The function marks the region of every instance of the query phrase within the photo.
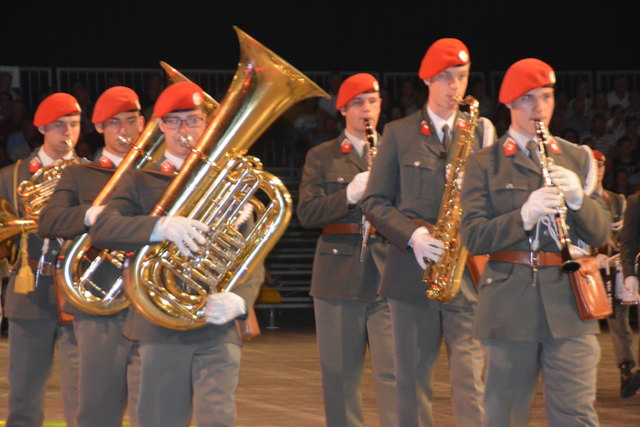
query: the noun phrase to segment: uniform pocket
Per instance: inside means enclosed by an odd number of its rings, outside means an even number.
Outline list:
[[[403,197],[409,197],[419,199],[440,200],[444,181],[443,166],[441,160],[420,152],[409,152],[401,159],[401,190]]]

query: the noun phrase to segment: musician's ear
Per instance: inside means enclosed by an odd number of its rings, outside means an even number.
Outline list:
[[[431,80],[432,79],[424,79],[422,80],[426,86],[430,86]]]
[[[512,102],[509,102],[504,105],[510,110],[512,109]]]
[[[99,134],[103,134],[104,132],[104,127],[102,123],[98,123],[94,125],[96,130]]]
[[[340,107],[340,112],[343,117],[346,116],[346,107],[342,107],[341,109]]]
[[[40,133],[44,135],[45,133],[45,127],[43,126],[38,126],[37,128]]]

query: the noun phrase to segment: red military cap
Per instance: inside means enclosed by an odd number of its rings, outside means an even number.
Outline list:
[[[596,161],[605,161],[605,157],[603,153],[601,151],[597,150],[592,150],[593,156],[594,157]]]
[[[156,117],[161,117],[173,111],[180,110],[190,110],[200,107],[203,103],[203,91],[199,86],[192,82],[178,82],[167,87],[159,96],[154,107],[153,115]]]
[[[540,60],[533,58],[527,58],[519,61],[510,66],[506,72],[502,82],[499,94],[499,101],[505,104],[510,102],[534,89],[555,84],[556,79],[554,70],[550,65]]]
[[[72,95],[65,93],[54,93],[43,100],[39,105],[35,113],[33,122],[35,126],[45,126],[55,121],[59,118],[67,115],[80,114],[81,110],[77,100]]]
[[[465,44],[459,40],[454,38],[442,38],[433,43],[426,52],[422,60],[419,71],[419,79],[429,79],[433,77],[437,74],[450,67],[464,65],[470,62],[469,52]]]
[[[120,113],[128,111],[135,111],[141,109],[139,100],[137,94],[132,89],[121,86],[116,86],[108,89],[102,93],[96,102],[92,118],[92,124],[102,123],[108,119]]]
[[[361,93],[373,91],[379,91],[379,83],[373,75],[366,73],[360,73],[349,77],[340,86],[338,91],[336,103],[336,109],[339,110],[343,107],[350,101]]]

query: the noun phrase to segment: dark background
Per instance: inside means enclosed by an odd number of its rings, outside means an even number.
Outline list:
[[[524,2],[520,1],[472,2],[446,0],[417,2],[394,0],[381,3],[338,1],[195,1],[154,2],[130,0],[105,2],[4,0],[2,5],[0,65],[88,67],[156,67],[160,59],[180,68],[215,69],[235,69],[239,48],[231,25],[237,25],[298,68],[307,71],[415,71],[427,46],[439,37],[458,37],[470,48],[474,71],[503,70],[518,59],[531,56],[545,60],[558,70],[631,70],[639,68],[640,16],[634,2],[617,0],[585,2],[544,1]]]

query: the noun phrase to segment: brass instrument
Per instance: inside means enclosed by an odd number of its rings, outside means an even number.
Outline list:
[[[462,213],[459,200],[459,191],[457,181],[464,169],[467,157],[471,152],[474,139],[474,133],[479,115],[479,102],[473,97],[469,95],[463,99],[455,98],[456,103],[469,108],[468,118],[465,122],[465,126],[461,127],[459,137],[456,141],[452,141],[453,149],[452,157],[453,161],[450,167],[450,176],[445,185],[436,224],[430,232],[432,236],[444,243],[444,251],[437,263],[429,261],[425,270],[422,281],[426,286],[426,297],[447,303],[457,295],[467,259],[468,251],[461,241],[459,232]]]
[[[123,251],[97,250],[92,248],[91,238],[87,232],[72,240],[68,240],[62,247],[58,259],[56,273],[58,280],[65,295],[74,306],[92,315],[107,315],[116,313],[129,306],[129,302],[123,289],[123,281],[121,276],[125,255]],[[131,144],[130,138],[121,137],[119,142],[131,145],[130,150],[105,186],[96,197],[92,205],[97,206],[106,203],[123,175],[131,168],[141,168],[153,159],[154,153],[161,152],[159,148],[164,142],[164,137],[158,126],[159,119],[152,116],[135,143]],[[166,74],[169,84],[190,80],[165,62],[160,63]],[[205,93],[204,98],[204,106],[208,121],[210,121],[218,106],[217,102]],[[113,282],[106,290],[96,284],[93,280],[94,275],[99,272],[112,278]]]
[[[243,280],[266,256],[283,233],[290,219],[292,202],[289,193],[278,178],[262,170],[262,166],[256,158],[244,156],[248,149],[273,122],[292,105],[305,98],[328,95],[314,83],[271,51],[242,31],[235,27],[241,50],[240,60],[231,85],[216,115],[192,152],[153,210],[151,215],[184,216],[199,220],[211,227],[205,245],[192,259],[182,256],[173,243],[167,242],[146,246],[126,260],[125,289],[136,309],[148,320],[163,327],[179,330],[190,330],[207,324],[204,309],[209,293],[229,291]],[[245,203],[252,203],[257,216],[254,227],[245,236],[232,226]],[[255,195],[258,190],[262,191],[270,203],[263,205]]]
[[[377,153],[377,149],[375,145],[375,135],[373,127],[371,124],[369,119],[365,119],[365,130],[366,138],[369,146],[368,167],[369,172],[372,167],[372,163]],[[360,262],[363,263],[365,258],[368,239],[371,225],[363,214],[361,221],[361,237],[362,239],[360,257]]]
[[[563,261],[561,268],[563,272],[576,272],[580,267],[580,263],[574,260],[570,252],[571,242],[569,234],[569,227],[566,223],[567,208],[562,197],[562,202],[553,216],[553,222],[556,228]],[[553,159],[548,158],[546,151],[547,136],[545,124],[539,120],[534,120],[536,139],[538,146],[538,153],[540,157],[541,167],[544,187],[555,187],[549,175],[549,166],[553,164]]]

